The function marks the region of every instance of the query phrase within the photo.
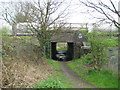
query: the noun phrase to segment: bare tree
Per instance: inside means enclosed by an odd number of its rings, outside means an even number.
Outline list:
[[[60,10],[59,10],[61,6],[63,3],[63,1],[59,2],[61,1],[49,0],[40,0],[37,2],[33,2],[35,6],[34,10],[31,10],[31,13],[28,15],[36,21],[33,22],[37,24],[38,25],[34,25],[33,23],[29,23],[29,20],[28,22],[29,24],[28,25],[31,30],[33,30],[33,32],[36,32],[36,35],[38,39],[41,46],[40,49],[42,53],[43,51],[42,55],[44,55],[45,57],[45,55],[49,56],[48,53],[49,55],[50,47],[50,40],[52,36],[57,32],[55,31],[59,31],[60,29],[64,24],[61,23],[63,19],[68,14],[65,14],[65,12],[68,7],[68,6],[63,9],[62,11]],[[54,31],[50,31],[52,26],[54,26]],[[58,26],[56,26],[55,23],[60,23],[56,25]]]
[[[26,22],[29,18],[28,14],[30,9],[29,5],[30,6],[29,4],[31,3],[25,2],[26,3],[18,2],[10,2],[6,3],[8,2],[3,2],[2,4],[1,2],[1,6],[3,13],[2,11],[2,16],[3,18],[2,19],[9,23],[12,27],[13,35],[16,35],[16,31],[17,27],[16,28],[17,23]]]
[[[0,3],[1,6],[0,8],[1,8],[2,12],[1,13],[2,13],[2,18],[0,19],[4,20],[7,22],[12,26],[13,35],[15,35],[15,23],[17,23],[15,22],[15,17],[13,17],[13,13],[15,10],[14,10],[15,8],[13,8],[13,10],[11,11],[11,9],[10,8],[14,6],[15,6],[11,1],[9,4],[7,2],[2,2]],[[10,6],[12,6],[10,7]]]
[[[117,6],[116,8],[116,5],[112,2],[114,1],[110,0],[107,2],[111,5],[106,4],[101,0],[94,1],[90,0],[83,0],[85,1],[81,0],[80,0],[80,4],[81,3],[90,8],[94,10],[95,11],[96,11],[101,14],[105,16],[103,17],[99,17],[93,16],[96,18],[102,20],[100,21],[104,21],[108,20],[113,23],[114,23],[115,26],[119,29],[120,29],[120,22],[119,24],[118,20],[115,19],[115,16],[119,16],[117,17],[120,18],[120,11],[119,11]]]
[[[64,2],[63,2],[64,0],[63,1],[51,0],[39,0],[36,2],[37,1],[25,2],[21,2],[14,8],[16,11],[12,17],[11,14],[7,11],[9,8],[6,9],[6,11],[3,16],[5,20],[6,20],[9,24],[11,20],[14,24],[21,22],[26,22],[27,24],[27,28],[33,32],[37,37],[38,40],[40,44],[40,51],[42,56],[47,56],[45,55],[49,56],[50,48],[50,40],[52,36],[52,35],[56,33],[56,31],[59,31],[62,26],[64,26],[63,22],[68,13],[66,13],[67,8],[68,10],[69,5],[68,5],[63,8],[62,6]],[[53,28],[54,26],[54,30],[51,30],[51,28]],[[58,24],[55,24],[56,23]]]

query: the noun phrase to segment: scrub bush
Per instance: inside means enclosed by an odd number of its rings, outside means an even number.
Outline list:
[[[90,65],[92,67],[97,70],[100,70],[102,67],[107,61],[107,55],[106,51],[107,43],[105,43],[104,44],[103,39],[99,38],[96,33],[97,32],[93,32],[93,33],[87,35],[88,37],[88,42],[89,42],[91,47],[90,50],[91,53],[90,53],[89,57],[91,61],[89,62],[91,62]]]

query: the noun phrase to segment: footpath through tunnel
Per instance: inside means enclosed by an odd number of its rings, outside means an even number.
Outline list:
[[[52,53],[51,57],[53,60],[66,61],[72,60],[73,59],[74,51],[73,53],[74,49],[74,43],[70,42],[65,43],[67,42],[51,42],[51,55]]]
[[[61,32],[54,35],[51,39],[51,58],[54,60],[64,61],[68,61],[74,59],[80,58],[84,53],[85,55],[86,50],[87,51],[89,50],[85,47],[87,47],[84,43],[87,41],[85,36],[80,32],[70,31],[72,32],[68,31],[70,32],[65,31],[67,32]],[[64,47],[65,45],[65,48],[62,48]],[[62,46],[61,48],[60,45]]]

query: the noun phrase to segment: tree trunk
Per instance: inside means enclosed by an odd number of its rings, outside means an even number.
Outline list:
[[[17,29],[16,24],[13,24],[12,27],[12,35],[14,35],[14,37],[17,33]]]

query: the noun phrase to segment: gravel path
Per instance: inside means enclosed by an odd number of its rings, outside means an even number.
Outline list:
[[[63,72],[65,76],[67,76],[69,80],[73,83],[74,86],[76,86],[76,88],[95,88],[95,87],[87,82],[81,78],[69,68],[66,64],[66,62],[60,62],[60,64],[62,71]]]

